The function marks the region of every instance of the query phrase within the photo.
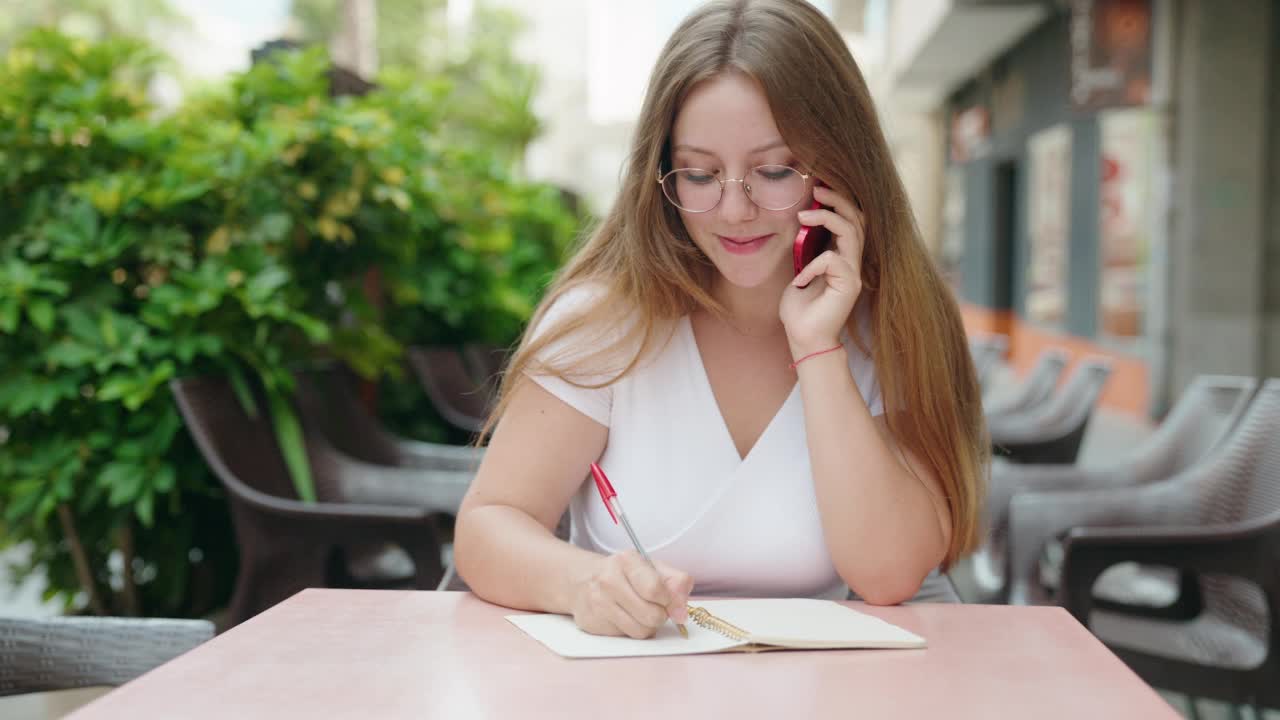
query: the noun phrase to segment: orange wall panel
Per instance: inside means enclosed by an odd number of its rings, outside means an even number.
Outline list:
[[[1022,321],[1012,311],[992,310],[962,302],[961,311],[966,330],[971,335],[998,333],[1009,336],[1009,354],[1005,361],[1020,375],[1025,374],[1042,351],[1049,347],[1060,347],[1070,355],[1070,363],[1063,377],[1069,376],[1073,365],[1083,357],[1102,356],[1113,362],[1113,371],[1100,401],[1102,406],[1143,418],[1147,416],[1149,389],[1148,367],[1144,361],[1100,346],[1086,339],[1066,334],[1049,331]]]

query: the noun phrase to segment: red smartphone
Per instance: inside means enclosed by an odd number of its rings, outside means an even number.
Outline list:
[[[828,249],[831,239],[831,231],[826,227],[821,225],[813,226],[802,225],[795,239],[793,247],[793,256],[794,272],[797,276],[813,259]],[[813,210],[825,208],[815,199],[808,209]]]

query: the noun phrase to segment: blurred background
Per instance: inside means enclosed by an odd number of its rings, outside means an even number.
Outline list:
[[[355,465],[333,464],[328,452],[379,467],[409,467],[410,449],[465,488],[466,449],[493,389],[493,375],[567,251],[611,205],[650,69],[663,43],[698,0],[45,0],[0,2],[0,615],[71,614],[213,618],[221,628],[242,619],[229,610],[249,552],[233,526],[235,492],[210,464],[240,465],[216,439],[199,446],[189,432],[200,412],[174,402],[182,378],[215,377],[248,421],[266,428],[276,491],[298,502],[338,502]],[[1066,368],[1088,360],[1105,366],[1068,457],[1013,454],[1008,463],[1106,464],[1150,438],[1196,378],[1210,374],[1259,379],[1280,374],[1280,1],[1259,0],[828,0],[814,3],[841,31],[872,90],[924,239],[953,286],[972,338],[999,346],[983,377],[988,399],[1016,394],[1050,353]],[[403,546],[373,542],[321,558],[324,584],[378,587],[426,583]],[[336,429],[308,411],[300,378],[319,369],[351,395],[362,430]],[[999,563],[959,568],[953,579],[965,600],[1008,602]],[[451,519],[438,511],[431,527],[447,565]],[[347,443],[362,432],[395,449],[382,456]]]

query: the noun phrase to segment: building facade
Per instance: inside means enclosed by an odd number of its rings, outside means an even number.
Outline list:
[[[943,267],[953,280],[972,330],[1009,333],[1013,366],[1025,369],[1048,344],[1065,347],[1075,355],[1110,356],[1116,369],[1103,401],[1113,407],[1158,417],[1197,373],[1280,376],[1280,3],[1275,0],[1078,0],[1051,2],[896,0],[891,8],[888,96],[933,130],[898,140],[932,159],[935,172],[913,182],[918,215]]]

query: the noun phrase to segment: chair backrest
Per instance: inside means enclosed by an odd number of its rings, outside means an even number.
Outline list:
[[[1241,521],[1280,515],[1280,379],[1270,379],[1264,384],[1237,427],[1214,457],[1209,473],[1200,479],[1201,488],[1198,519],[1202,523],[1211,524]]]
[[[992,369],[1004,358],[1008,348],[1008,336],[992,334],[983,336],[971,337],[969,341],[969,347],[978,380],[985,385]]]
[[[169,384],[187,427],[206,461],[233,496],[242,495],[249,489],[277,497],[298,499],[282,454],[277,443],[269,409],[262,392],[255,386],[251,390],[257,409],[256,415],[250,415],[237,398],[228,380],[214,376],[175,378]]]
[[[1196,495],[1196,513],[1199,524],[1218,524],[1253,520],[1280,523],[1280,379],[1270,379],[1263,385],[1235,430],[1213,455],[1211,460],[1187,473],[1181,484],[1189,484]],[[1200,578],[1206,611],[1245,629],[1258,638],[1265,638],[1268,626],[1267,601],[1260,588],[1249,581],[1227,576],[1209,575]]]
[[[226,378],[215,376],[175,378],[170,385],[186,425],[206,461],[235,500],[256,493],[292,500],[300,499],[276,438],[276,432],[264,394],[256,382],[250,384],[257,411],[253,416],[243,407]],[[304,431],[304,441],[317,500],[323,502],[342,499],[342,466],[331,461],[331,449],[313,433]]]
[[[52,618],[0,618],[0,696],[95,686],[119,686],[213,638],[214,624],[204,620],[182,620],[143,618],[56,617]]]
[[[392,439],[382,431],[376,419],[369,413],[356,394],[352,374],[338,365],[296,373],[298,406],[303,416],[304,425],[313,428],[323,435],[324,439],[338,451],[353,458],[373,464],[394,466],[400,464],[400,455]]]
[[[412,347],[407,352],[410,365],[435,408],[446,421],[464,430],[476,431],[481,430],[493,397],[485,386],[477,382],[467,368],[460,352],[452,347]]]
[[[471,369],[472,376],[480,386],[496,389],[497,383],[510,358],[510,352],[508,348],[496,345],[475,343],[469,343],[463,346],[462,352]]]
[[[1111,362],[1102,358],[1088,358],[1078,364],[1066,382],[1048,401],[1019,414],[1018,421],[1029,426],[1040,428],[1047,433],[1067,432],[1085,422],[1091,414],[1111,373]]]
[[[1037,407],[1048,400],[1053,394],[1068,360],[1068,353],[1058,348],[1048,348],[1041,352],[1024,381],[1008,394],[1003,397],[994,397],[991,401],[984,403],[986,414],[999,414],[1021,412]]]
[[[1243,416],[1258,388],[1258,382],[1253,377],[1210,375],[1203,375],[1195,378],[1154,433],[1128,458],[1120,464],[1119,473],[1139,484],[1170,478],[1204,459],[1225,440]]]

